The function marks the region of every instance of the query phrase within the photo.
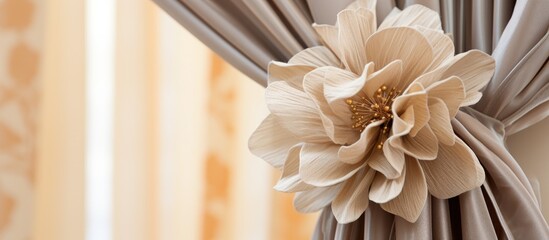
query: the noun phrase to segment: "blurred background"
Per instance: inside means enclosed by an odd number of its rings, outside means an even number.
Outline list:
[[[271,167],[248,152],[247,138],[267,113],[263,98],[263,88],[240,73],[217,56],[148,0],[110,0],[0,0],[0,239],[133,239],[307,239],[314,226],[315,216],[294,213],[291,194],[276,193],[271,188],[279,175]]]
[[[278,193],[271,189],[279,175],[271,167],[248,152],[247,138],[267,113],[263,98],[263,88],[240,73],[213,53],[148,0],[0,0],[0,239],[53,239],[57,240],[92,239],[309,239],[317,215],[298,214],[292,207],[292,194]],[[522,160],[528,163],[529,153],[543,154],[542,145],[531,144],[532,136],[542,143],[549,132],[549,124],[545,121],[529,134],[517,134],[511,144]],[[527,170],[544,182],[543,162],[529,166]]]

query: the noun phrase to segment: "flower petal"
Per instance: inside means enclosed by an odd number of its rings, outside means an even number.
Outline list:
[[[407,7],[403,10],[393,17],[387,18],[383,21],[379,27],[380,30],[390,27],[403,26],[417,26],[417,25],[436,30],[442,30],[442,28],[439,14],[436,12],[428,8],[417,4]]]
[[[452,127],[450,117],[448,113],[448,109],[445,103],[441,99],[433,97],[429,97],[429,106],[431,117],[429,120],[429,125],[432,129],[439,142],[446,145],[453,145],[455,142],[455,134]]]
[[[387,25],[392,22],[395,22],[396,20],[399,16],[402,11],[397,7],[393,7],[391,10],[384,19],[381,24],[383,24],[383,22],[388,22],[384,24]],[[382,30],[380,29],[378,28],[378,30]]]
[[[303,85],[305,91],[316,104],[320,112],[320,116],[327,134],[335,144],[346,144],[355,142],[359,138],[359,134],[355,130],[350,127],[352,122],[349,116],[352,114],[348,108],[338,109],[337,114],[332,109],[330,105],[324,96],[325,94],[324,83],[329,75],[334,78],[345,81],[353,81],[350,79],[347,80],[343,78],[349,77],[350,78],[355,77],[352,73],[335,67],[326,67],[318,68],[306,75]],[[335,77],[331,75],[336,75]]]
[[[402,173],[404,168],[405,158],[404,152],[396,148],[390,146],[387,141],[383,145],[383,151],[377,150],[379,149],[374,149],[371,154],[368,161],[368,165],[372,168],[386,176],[386,178],[395,179],[399,177]]]
[[[399,59],[403,61],[403,66],[402,79],[396,87],[403,90],[410,82],[423,73],[426,68],[430,65],[433,60],[433,51],[431,46],[425,37],[418,31],[412,28],[404,27],[396,27],[382,30],[375,33],[369,38],[366,44],[366,51],[367,59],[375,63],[376,70],[381,69],[393,61]]]
[[[313,23],[312,27],[313,27],[322,40],[325,46],[327,47],[340,59],[342,58],[339,46],[338,33],[338,28],[332,25],[320,24]]]
[[[328,187],[315,188],[311,190],[296,193],[294,199],[294,205],[297,211],[304,213],[316,212],[329,205],[341,190],[342,184],[337,185]]]
[[[416,26],[416,29],[422,33],[429,42],[432,47],[433,51],[433,61],[429,67],[427,71],[430,69],[434,69],[440,65],[445,61],[453,57],[455,53],[454,45],[452,39],[446,35],[441,31],[435,30],[421,26]]]
[[[347,9],[340,12],[337,16],[338,20],[337,21],[339,29],[339,33],[338,37],[339,41],[339,45],[342,55],[342,61],[346,68],[355,73],[358,74],[362,73],[367,62],[366,55],[365,44],[367,40],[376,30],[376,20],[374,15],[371,11],[364,8],[359,8],[355,10]]]
[[[372,73],[374,68],[373,63],[368,63],[365,67],[364,71],[361,76],[355,77],[354,79],[350,79],[344,75],[351,76],[351,72],[341,70],[347,73],[339,73],[335,71],[331,71],[326,73],[326,79],[324,83],[324,95],[330,106],[334,112],[339,113],[345,113],[345,116],[350,119],[351,113],[348,105],[345,101],[359,93],[363,88],[367,79],[368,75]]]
[[[447,66],[440,79],[444,79],[453,76],[459,77],[463,82],[467,96],[461,106],[469,106],[479,101],[479,91],[490,81],[495,69],[495,60],[489,55],[478,50],[472,50],[458,55],[447,64]]]
[[[368,125],[362,132],[358,141],[350,145],[341,147],[338,152],[339,160],[345,163],[352,164],[358,163],[363,160],[366,156],[372,149],[378,136],[379,131],[379,127],[384,121],[378,121]]]
[[[382,203],[381,206],[386,211],[401,217],[410,222],[415,222],[419,217],[425,205],[428,193],[424,174],[416,159],[406,158],[406,175],[403,188],[401,192],[397,197],[386,203]]]
[[[287,130],[281,127],[277,121],[276,117],[270,113],[263,121],[254,132],[251,136],[248,143],[250,151],[255,155],[259,157],[277,169],[281,169],[288,154],[290,148],[299,142],[297,138]]]
[[[398,136],[401,128],[406,130],[408,127],[401,127],[399,126],[403,121],[408,125],[413,125],[409,131],[410,136],[414,137],[418,132],[422,128],[427,124],[430,117],[428,106],[428,96],[426,92],[421,89],[419,91],[411,93],[406,93],[394,99],[393,107],[393,111],[394,121],[393,125],[395,136]],[[413,85],[416,86],[421,86],[419,85]]]
[[[454,118],[458,111],[462,103],[465,99],[466,95],[463,82],[460,78],[455,76],[452,76],[448,78],[441,81],[436,82],[425,89],[430,97],[434,97],[439,99],[443,101],[447,108],[448,112],[450,118]]]
[[[318,109],[313,101],[303,92],[290,86],[288,83],[280,81],[269,84],[265,91],[267,105],[271,113],[276,116],[280,125],[287,129],[302,141],[311,142],[326,142],[330,141],[324,130],[323,124],[320,118]]]
[[[415,137],[408,135],[398,138],[393,138],[389,140],[390,145],[397,148],[402,150],[408,155],[418,159],[425,160],[434,160],[437,156],[438,148],[438,144],[436,136],[428,124],[426,126],[420,129]]]
[[[438,157],[432,161],[419,161],[425,173],[426,178],[430,193],[434,196],[441,199],[445,199],[453,197],[482,185],[484,181],[484,171],[475,154],[460,138],[456,137],[456,144],[449,146],[441,145],[439,150]]]
[[[282,175],[277,183],[274,188],[275,190],[283,192],[296,192],[310,190],[314,187],[303,182],[299,175],[299,164],[300,162],[299,157],[302,146],[301,144],[295,146],[290,149],[286,160],[284,164]]]
[[[350,179],[345,182],[341,191],[332,202],[332,211],[339,224],[344,224],[357,220],[367,208],[369,203],[368,196],[368,190],[375,174],[375,170],[365,167],[359,171]]]
[[[315,144],[305,143],[300,154],[300,162],[299,173],[302,180],[308,184],[320,187],[330,186],[345,181],[355,174],[364,164],[363,163],[349,164],[339,161],[338,157],[339,145],[331,144]]]
[[[352,9],[365,8],[375,13],[377,0],[357,0],[353,2],[346,8],[348,9]]]
[[[386,65],[385,67],[380,70],[373,73],[373,74],[369,75],[364,86],[363,91],[367,97],[371,97],[376,95],[377,89],[384,85],[390,87],[394,85],[399,82],[403,68],[402,67],[402,60],[395,60]]]
[[[377,203],[385,203],[393,199],[398,196],[401,192],[404,185],[405,175],[406,177],[406,170],[404,166],[402,173],[398,178],[394,179],[387,179],[382,173],[377,173],[372,183],[370,190],[369,199]]]
[[[311,71],[315,69],[315,66],[299,65],[289,64],[281,62],[273,61],[268,64],[268,83],[269,85],[275,82],[280,81],[285,81],[293,87],[297,89],[302,90],[302,84],[304,76]]]
[[[302,65],[318,67],[329,66],[335,66],[337,67],[341,65],[340,61],[334,54],[331,50],[324,46],[313,46],[315,47],[308,48],[301,51],[292,57],[288,62],[288,64],[298,65]]]
[[[459,77],[462,81],[464,85],[466,96],[460,106],[468,106],[478,102],[482,94],[480,91],[490,80],[494,72],[495,62],[492,57],[478,50],[473,50],[459,54],[443,63],[441,66],[419,77],[415,82],[420,82],[427,87],[438,81],[454,76]]]

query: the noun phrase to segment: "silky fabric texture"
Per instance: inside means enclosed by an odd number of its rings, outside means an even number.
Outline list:
[[[506,148],[504,142],[506,137],[536,123],[549,115],[549,73],[547,59],[549,55],[549,0],[489,0],[483,1],[461,0],[386,0],[377,3],[378,23],[394,7],[403,8],[412,4],[422,4],[440,13],[444,30],[452,35],[458,53],[475,48],[491,54],[496,59],[496,69],[492,80],[484,91],[484,95],[480,102],[471,108],[463,108],[453,122],[454,131],[474,150],[486,172],[486,182],[480,187],[451,199],[443,200],[431,197],[417,222],[411,223],[386,212],[373,202],[358,221],[347,224],[337,224],[329,206],[323,210],[314,233],[313,239],[528,239],[549,239],[549,228],[540,210],[539,202],[533,189],[525,174]],[[334,23],[336,14],[353,0],[332,1],[326,0],[282,0],[264,1],[242,0],[216,1],[184,0],[154,0],[184,26],[228,61],[262,85],[266,85],[266,68],[271,60],[285,61],[299,50],[317,44],[318,40],[305,23]]]
[[[334,24],[337,13],[354,0],[271,0],[228,0],[224,1],[200,0],[153,0],[193,34],[227,61],[265,87],[267,83],[266,73],[268,64],[271,60],[285,61],[302,49],[318,45],[319,40],[311,26],[312,22],[330,24]],[[413,4],[422,4],[440,13],[444,30],[453,36],[457,53],[475,48],[491,53],[499,40],[512,14],[516,0],[379,0],[377,6],[378,24],[395,7],[403,8]],[[547,4],[540,0],[534,0],[540,5]]]

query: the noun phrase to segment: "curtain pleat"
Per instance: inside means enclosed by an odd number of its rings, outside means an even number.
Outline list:
[[[545,118],[549,113],[545,111],[536,111],[539,115],[534,116],[529,112],[537,108],[546,109],[545,103],[549,100],[547,69],[547,61],[549,54],[549,15],[543,13],[549,11],[549,2],[524,0],[517,2],[517,7],[495,50],[493,55],[496,60],[496,71],[491,82],[484,91],[485,97],[479,102],[475,108],[503,122],[508,130],[506,135],[511,135]],[[527,114],[528,118],[520,119]],[[521,125],[515,125],[518,120]],[[535,27],[523,27],[525,26],[537,26]]]

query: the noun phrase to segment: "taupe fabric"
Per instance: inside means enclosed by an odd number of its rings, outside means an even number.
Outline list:
[[[443,200],[431,197],[417,222],[411,223],[384,211],[374,202],[357,221],[347,224],[337,224],[329,206],[323,210],[314,233],[313,239],[545,239],[549,239],[549,227],[541,213],[537,195],[523,171],[505,147],[505,138],[541,120],[549,115],[549,0],[379,0],[377,5],[378,23],[382,20],[393,7],[403,8],[412,4],[422,4],[440,13],[444,30],[453,36],[457,53],[476,48],[492,54],[496,61],[496,69],[493,79],[484,91],[482,100],[471,108],[463,108],[453,122],[454,131],[475,151],[486,172],[486,181],[483,186],[451,199]],[[353,0],[230,0],[224,1],[202,0],[154,0],[184,26],[229,62],[262,85],[266,85],[266,68],[271,60],[285,61],[301,49],[319,44],[319,40],[310,26],[312,22],[333,24],[337,13]]]

